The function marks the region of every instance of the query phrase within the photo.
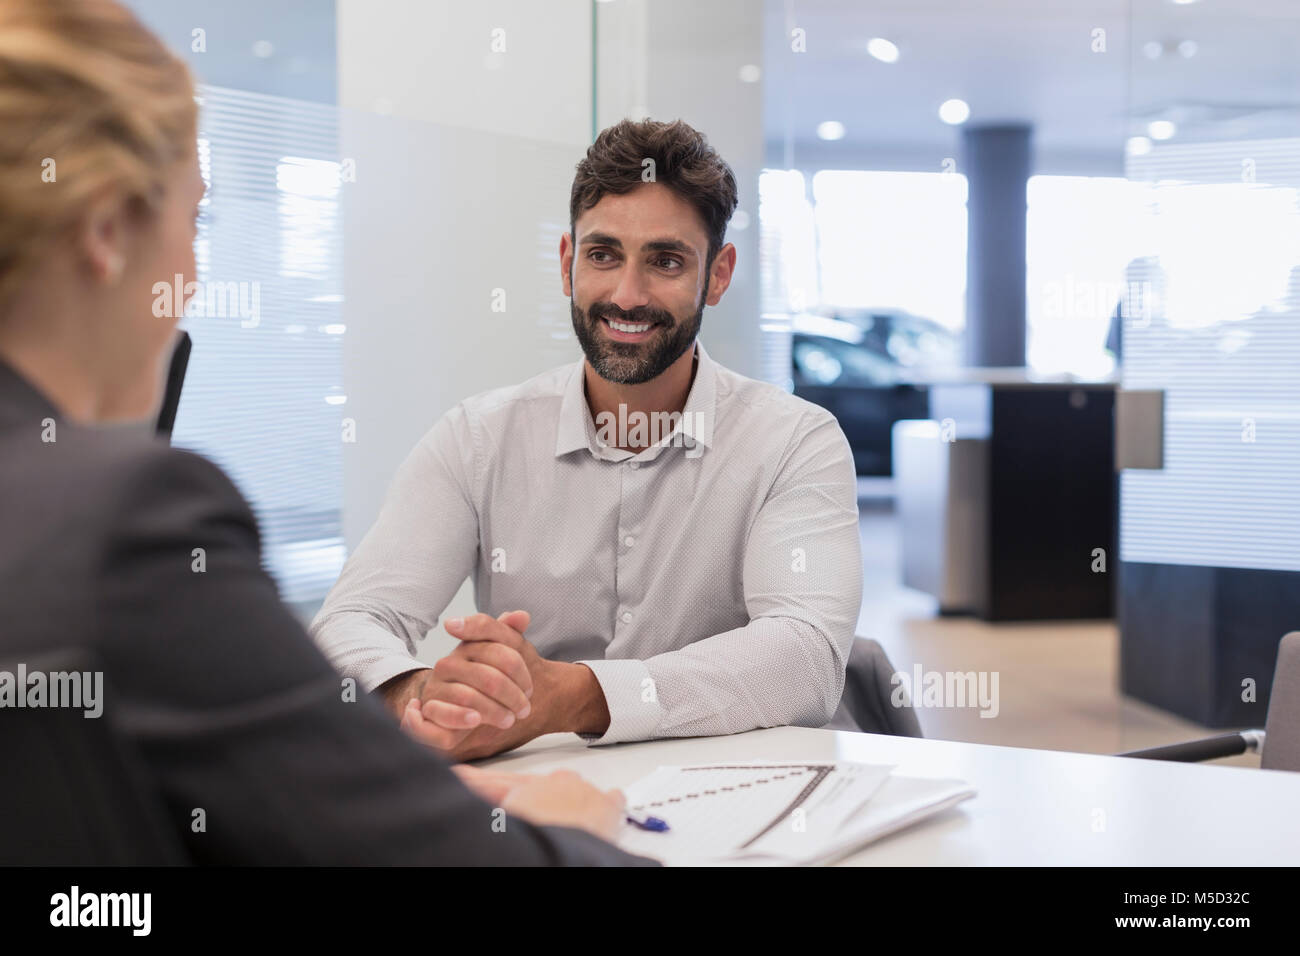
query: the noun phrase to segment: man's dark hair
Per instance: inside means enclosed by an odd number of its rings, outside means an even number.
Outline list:
[[[738,203],[736,180],[730,167],[709,144],[704,136],[683,121],[661,122],[648,120],[641,121],[624,120],[602,131],[577,166],[571,192],[570,209],[571,234],[578,215],[594,207],[606,193],[624,194],[648,181],[648,170],[653,169],[653,181],[661,183],[692,205],[702,217],[709,243],[707,269],[724,243],[727,224]],[[653,167],[644,162],[653,159]]]

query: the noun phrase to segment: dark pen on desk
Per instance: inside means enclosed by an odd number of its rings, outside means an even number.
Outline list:
[[[670,829],[668,824],[663,820],[654,816],[647,816],[643,819],[638,819],[629,814],[625,817],[627,822],[643,830],[655,832],[665,832]]]

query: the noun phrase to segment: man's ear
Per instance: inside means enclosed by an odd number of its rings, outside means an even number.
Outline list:
[[[734,271],[737,255],[736,247],[728,242],[715,256],[710,267],[708,294],[706,304],[710,306],[717,305],[730,284]]]
[[[572,284],[571,279],[574,254],[574,247],[571,234],[567,232],[561,236],[559,251],[563,294],[567,298],[572,298]]]
[[[93,200],[79,221],[75,235],[76,246],[93,279],[98,282],[114,283],[121,277],[126,265],[128,230],[126,207],[119,197],[110,195]]]

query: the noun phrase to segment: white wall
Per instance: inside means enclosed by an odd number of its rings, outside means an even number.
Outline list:
[[[344,189],[345,263],[344,370],[348,415],[357,421],[357,442],[345,447],[345,540],[352,548],[372,523],[395,468],[422,434],[457,400],[482,390],[518,381],[578,355],[560,285],[556,248],[567,223],[567,199],[573,164],[589,141],[591,24],[588,0],[472,4],[423,0],[340,0],[338,20],[342,156],[356,162],[356,179]],[[506,53],[491,53],[492,29],[504,29]],[[505,313],[491,311],[494,289],[505,289]]]
[[[588,0],[488,3],[417,0],[339,0],[338,38],[341,156],[355,161],[356,180],[344,186],[344,380],[347,415],[356,421],[356,442],[344,445],[344,538],[354,548],[376,516],[396,468],[427,429],[457,401],[476,392],[519,381],[580,356],[560,285],[557,248],[566,224],[572,169],[591,139],[591,6]],[[473,611],[468,586],[453,603],[451,613]],[[505,53],[492,53],[493,29],[504,29]],[[496,289],[505,290],[505,313],[491,310]],[[437,657],[438,643],[431,642],[420,656]]]
[[[339,104],[350,109],[382,112],[390,108],[393,115],[456,128],[500,133],[513,137],[585,147],[590,142],[592,19],[588,0],[337,0]]]

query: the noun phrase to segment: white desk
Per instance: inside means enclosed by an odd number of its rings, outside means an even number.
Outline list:
[[[1300,865],[1300,773],[1190,764],[788,727],[724,737],[667,740],[589,748],[570,735],[549,735],[482,765],[521,773],[571,768],[602,788],[625,787],[660,765],[753,760],[840,760],[896,764],[899,772],[920,776],[961,778],[974,785],[979,794],[956,807],[871,845],[844,862],[861,865],[1056,865],[1153,866]]]

